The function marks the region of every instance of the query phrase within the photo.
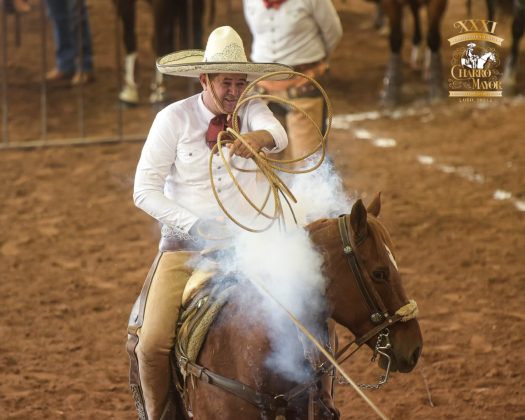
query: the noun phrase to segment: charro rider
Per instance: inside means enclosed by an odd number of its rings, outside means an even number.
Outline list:
[[[479,58],[479,56],[475,54],[474,53],[474,49],[477,45],[474,43],[470,43],[467,45],[467,49],[465,52],[464,65],[469,68],[476,69],[477,67],[477,62]]]
[[[157,114],[143,148],[136,172],[134,188],[134,200],[136,205],[162,224],[159,252],[151,268],[130,320],[127,349],[130,357],[130,382],[140,417],[147,419],[174,418],[169,395],[171,381],[170,376],[169,354],[174,344],[176,323],[183,290],[193,270],[189,262],[190,258],[198,256],[203,243],[202,228],[221,212],[211,189],[209,174],[210,149],[216,141],[217,134],[231,124],[231,115],[248,81],[267,73],[291,69],[285,65],[247,62],[241,37],[230,27],[226,26],[216,29],[210,34],[205,51],[192,50],[175,52],[160,59],[157,64],[158,69],[165,74],[199,78],[203,92],[168,106]],[[288,142],[284,129],[264,103],[258,100],[251,100],[239,112],[239,127],[243,138],[256,151],[275,153],[284,149]],[[229,151],[237,180],[248,194],[257,195],[261,188],[257,188],[256,172],[244,172],[237,169],[255,169],[250,150],[237,139],[230,147]],[[248,206],[239,198],[238,190],[217,155],[213,157],[214,181],[221,200],[228,208],[242,214]]]

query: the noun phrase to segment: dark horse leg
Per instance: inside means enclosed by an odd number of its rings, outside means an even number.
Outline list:
[[[180,29],[180,49],[203,49],[203,43],[202,36],[204,28],[203,26],[204,10],[205,5],[203,0],[183,1],[178,12],[179,25]]]
[[[503,84],[504,94],[509,95],[515,94],[517,82],[517,75],[519,51],[519,46],[521,38],[525,31],[525,0],[514,0],[513,7],[512,39],[510,54],[506,60],[504,73],[502,81]]]
[[[423,59],[423,52],[421,42],[422,38],[421,25],[421,21],[419,12],[420,6],[419,0],[410,0],[409,5],[413,17],[414,25],[414,29],[412,37],[412,44],[411,61],[410,63],[413,70],[420,70]]]
[[[487,8],[488,20],[492,21],[494,20],[495,12],[495,1],[497,0],[486,0]]]
[[[122,24],[123,35],[123,39],[126,53],[124,65],[124,77],[122,89],[119,93],[119,98],[122,102],[133,105],[138,103],[139,99],[137,79],[138,66],[137,57],[136,34],[135,28],[136,0],[113,0]]]
[[[124,84],[118,98],[123,102],[130,104],[137,104],[139,100],[137,77],[138,64],[137,57],[137,39],[135,27],[136,11],[136,0],[114,0],[119,15],[122,23],[123,37],[126,53],[124,69]],[[173,51],[175,3],[173,0],[150,0],[153,12],[154,32],[152,43],[152,47],[156,57],[159,57]],[[166,101],[166,90],[163,84],[163,79],[161,74],[155,71],[155,77],[151,86],[152,92],[150,96],[150,102],[154,103]]]
[[[486,0],[488,19],[489,21],[493,21],[495,12],[495,1],[497,0]],[[466,4],[467,10],[467,15],[469,19],[472,18],[472,0],[467,0]]]
[[[373,0],[376,6],[376,11],[374,17],[373,24],[373,28],[376,30],[380,30],[384,25],[384,12],[381,4],[381,0]]]
[[[387,105],[395,105],[399,103],[401,98],[402,72],[402,62],[400,53],[403,42],[403,30],[402,26],[403,8],[403,4],[397,0],[383,0],[382,5],[384,12],[388,18],[390,29],[389,41],[390,49],[390,58],[384,78],[384,83],[382,95],[383,102]]]
[[[430,52],[430,56],[428,74],[429,96],[431,101],[440,99],[445,96],[445,90],[443,85],[442,66],[440,51],[441,38],[440,31],[440,27],[442,18],[446,9],[447,0],[430,0],[428,3],[428,29],[427,42]]]
[[[151,0],[151,5],[153,10],[154,30],[153,42],[152,47],[157,58],[174,51],[174,24],[176,9],[175,0]],[[149,99],[150,103],[161,103],[166,101],[167,97],[166,88],[163,81],[163,75],[155,69],[155,75],[154,80],[151,85],[151,93]]]

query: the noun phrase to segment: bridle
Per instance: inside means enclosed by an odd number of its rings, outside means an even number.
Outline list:
[[[359,289],[370,311],[370,320],[376,325],[362,336],[358,337],[343,347],[335,356],[339,364],[341,364],[357,351],[362,345],[378,334],[378,337],[372,358],[373,362],[379,354],[387,359],[387,367],[384,374],[377,385],[359,384],[364,388],[378,388],[387,381],[390,369],[391,361],[391,357],[385,352],[392,347],[389,340],[389,327],[400,321],[405,322],[417,316],[417,303],[413,300],[409,300],[409,303],[397,310],[393,315],[389,315],[388,311],[382,301],[378,302],[365,279],[355,251],[364,241],[365,237],[358,238],[353,246],[348,232],[347,215],[343,214],[338,217],[338,227],[342,242],[344,255]],[[341,360],[342,355],[355,343],[358,346],[347,356]]]
[[[373,293],[368,286],[365,280],[361,269],[359,265],[357,256],[355,253],[354,248],[356,248],[364,241],[364,237],[359,238],[356,243],[355,247],[352,247],[351,241],[348,234],[347,215],[342,215],[338,217],[338,225],[343,247],[343,251],[345,255],[359,289],[371,313],[370,319],[376,325],[382,322],[386,318],[389,316],[382,302],[378,303],[375,298]]]

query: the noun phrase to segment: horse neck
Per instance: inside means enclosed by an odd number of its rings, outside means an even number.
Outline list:
[[[342,244],[338,226],[337,219],[326,219],[311,224],[308,228],[310,232],[310,236],[313,242],[323,255],[324,261],[324,273],[326,280],[326,294],[328,301],[329,313],[327,315],[333,317],[336,321],[340,322],[342,318],[338,312],[340,308],[338,304],[338,299],[342,296],[348,296],[348,292],[346,288],[353,280],[348,270],[348,265],[345,259],[341,258],[342,252]]]

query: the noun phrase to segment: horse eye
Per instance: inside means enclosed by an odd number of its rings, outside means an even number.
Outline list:
[[[373,279],[376,281],[382,282],[386,282],[388,279],[388,274],[387,270],[376,270],[372,272]]]

